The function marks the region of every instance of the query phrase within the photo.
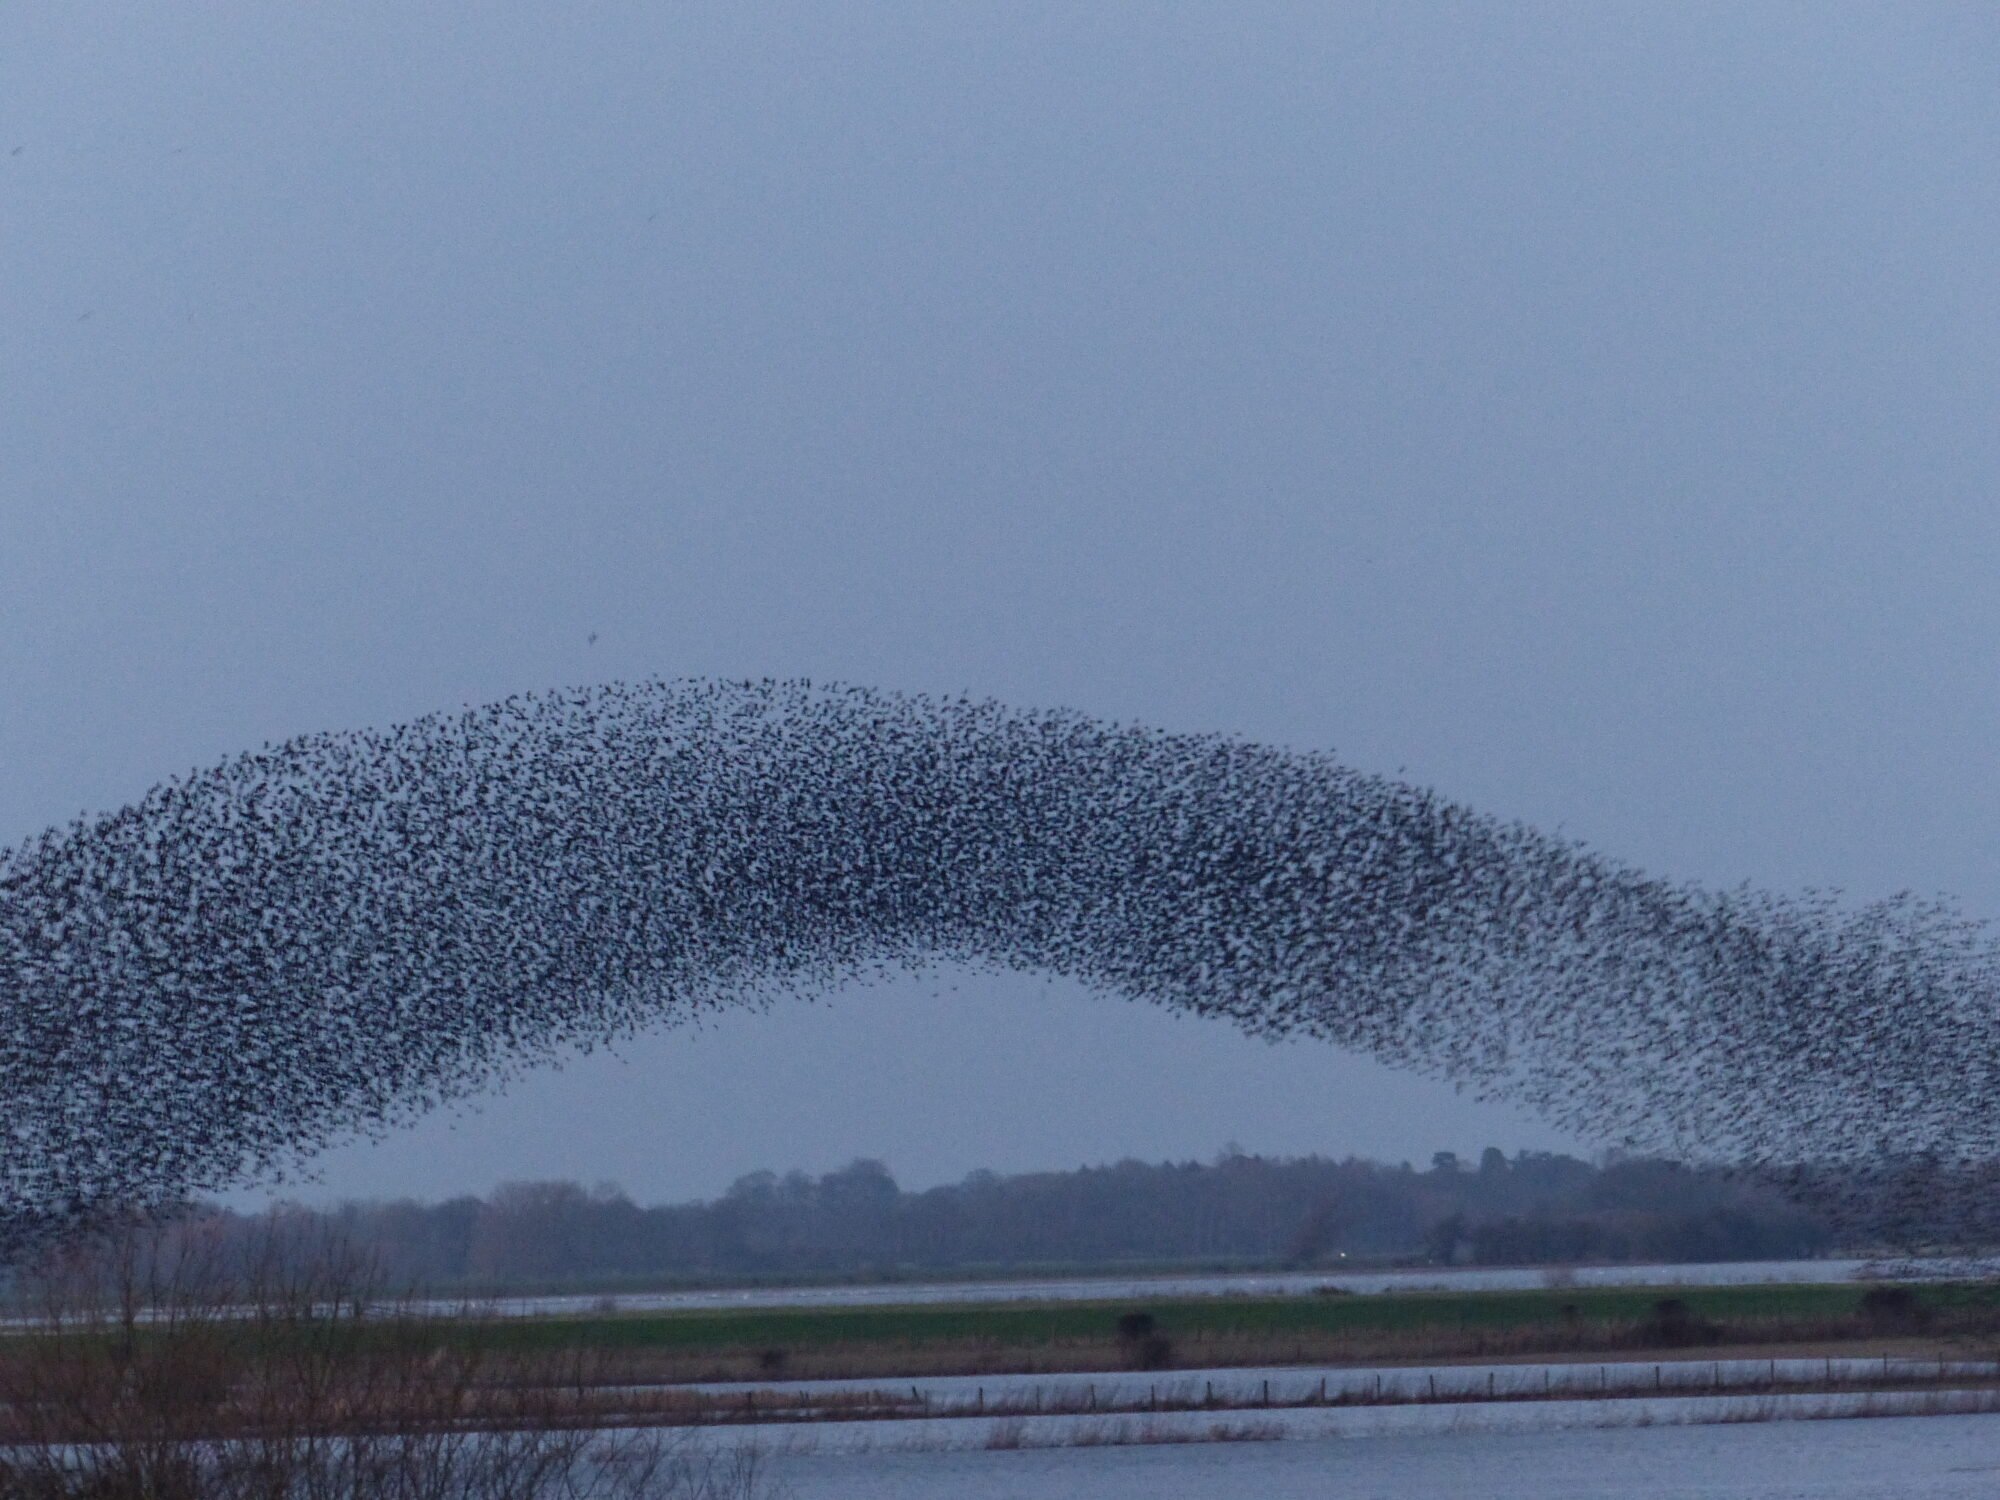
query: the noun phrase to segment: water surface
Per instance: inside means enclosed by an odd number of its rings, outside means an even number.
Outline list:
[[[1073,1500],[1404,1500],[1444,1495],[1459,1500],[1546,1500],[1550,1497],[1636,1500],[1989,1500],[2000,1493],[2000,1416],[1970,1416],[1594,1430],[1478,1431],[1189,1446],[1004,1452],[788,1454],[775,1459],[778,1474],[805,1500]]]

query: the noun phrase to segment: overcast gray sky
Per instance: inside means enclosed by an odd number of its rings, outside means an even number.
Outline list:
[[[978,695],[1321,748],[1690,879],[1955,892],[1980,916],[2000,913],[1995,749],[2000,717],[2000,13],[1983,5],[949,5],[105,4],[0,8],[0,844],[270,737],[396,720],[533,687],[642,675],[797,675]],[[328,1155],[318,1193],[445,1193],[527,1175],[619,1180],[641,1199],[715,1193],[739,1172],[883,1157],[909,1185],[1000,1169],[1246,1149],[1388,1155],[1562,1143],[1536,1123],[1312,1044],[1274,1047],[1063,986],[947,975],[646,1040],[526,1081],[476,1114]]]

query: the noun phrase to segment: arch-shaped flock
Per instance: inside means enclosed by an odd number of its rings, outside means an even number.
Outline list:
[[[1827,1166],[1894,1177],[1903,1224],[1986,1202],[1983,1167],[2000,1143],[1986,1099],[2000,1061],[1995,950],[1981,928],[1923,901],[1868,906],[1680,884],[1320,755],[971,701],[792,683],[695,681],[614,685],[513,699],[392,729],[308,735],[166,783],[122,811],[48,832],[0,856],[0,1250],[120,1209],[157,1205],[291,1167],[336,1138],[391,1127],[562,1049],[788,992],[812,993],[879,969],[949,960],[1068,975],[1109,993],[1222,1018],[1256,1033],[1301,1033],[1526,1104],[1576,1132],[1645,1149],[1794,1170],[1829,1192]]]

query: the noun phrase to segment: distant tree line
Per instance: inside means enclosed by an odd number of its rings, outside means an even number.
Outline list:
[[[1677,1262],[1804,1257],[1831,1249],[1830,1228],[1776,1193],[1724,1173],[1657,1159],[1610,1159],[1599,1166],[1561,1154],[1487,1151],[1473,1165],[1441,1152],[1425,1170],[1352,1158],[1266,1158],[1229,1149],[1209,1162],[1116,1165],[1006,1176],[978,1170],[956,1184],[907,1193],[879,1160],[860,1160],[827,1175],[749,1173],[713,1201],[641,1207],[613,1185],[587,1189],[573,1182],[513,1182],[483,1198],[350,1202],[329,1210],[286,1209],[373,1250],[391,1276],[410,1283],[484,1285],[824,1275],[886,1276],[980,1269],[1182,1264],[1330,1267],[1344,1261],[1508,1265],[1630,1261]],[[219,1211],[203,1220],[207,1234],[229,1235],[248,1223]]]

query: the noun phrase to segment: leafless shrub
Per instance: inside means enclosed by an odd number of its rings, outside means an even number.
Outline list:
[[[54,1250],[21,1272],[15,1292],[21,1323],[0,1341],[0,1494],[31,1500],[604,1500],[750,1500],[771,1490],[766,1463],[755,1448],[714,1448],[688,1430],[606,1425],[604,1410],[583,1399],[593,1386],[587,1362],[572,1354],[503,1362],[474,1339],[444,1339],[408,1298],[389,1295],[365,1258],[321,1229],[305,1235],[276,1217],[250,1253],[224,1252],[189,1225],[126,1228]]]

